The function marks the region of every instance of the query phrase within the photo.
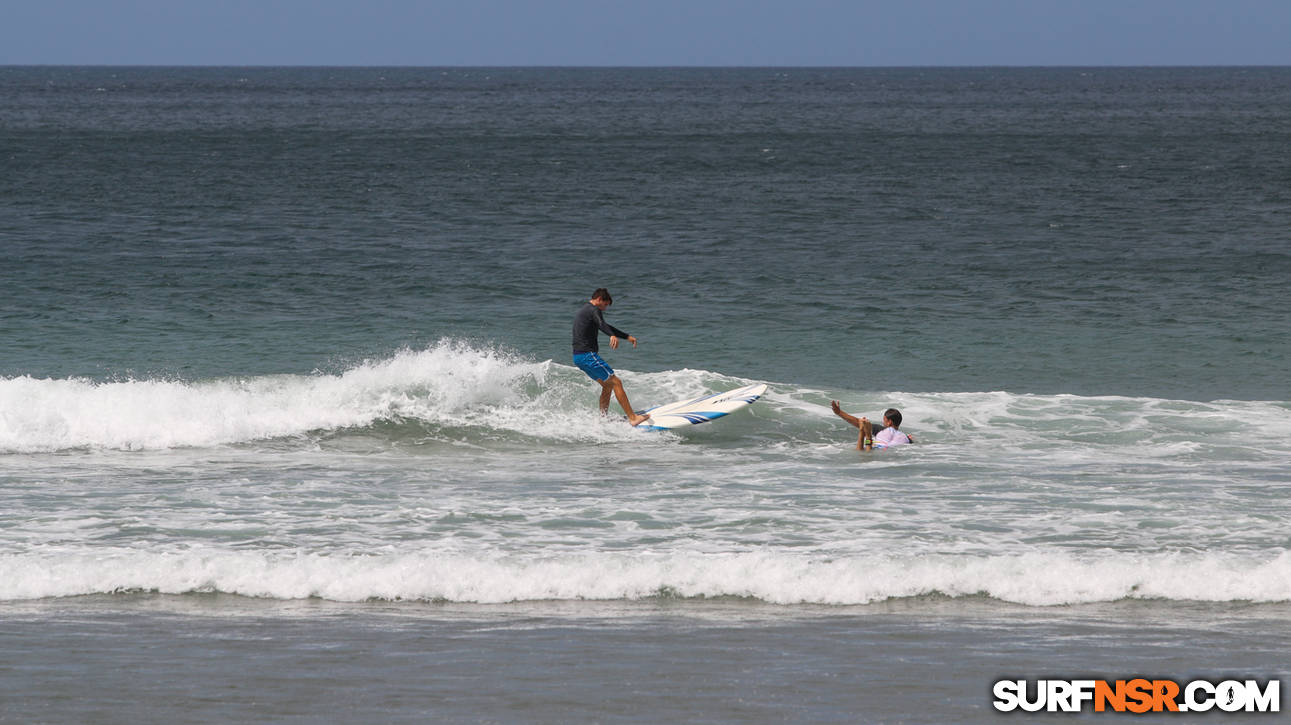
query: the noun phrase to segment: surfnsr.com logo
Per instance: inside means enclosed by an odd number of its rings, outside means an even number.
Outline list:
[[[1195,680],[1182,684],[1173,680],[1136,678],[1128,680],[1037,680],[1032,683],[1022,679],[1004,679],[995,682],[992,690],[995,709],[1002,712],[1024,711],[1029,712],[1080,712],[1091,708],[1095,712],[1111,712],[1140,714],[1150,712],[1204,712],[1216,710],[1228,713],[1245,712],[1281,712],[1280,680],[1271,679],[1263,684],[1256,680],[1225,680],[1218,682]]]

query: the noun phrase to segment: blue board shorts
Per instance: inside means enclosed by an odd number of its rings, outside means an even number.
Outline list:
[[[573,358],[573,363],[595,381],[604,381],[614,374],[613,370],[596,352],[586,352],[584,353],[574,353]]]

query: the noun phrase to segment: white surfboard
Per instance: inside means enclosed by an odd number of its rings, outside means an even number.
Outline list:
[[[650,418],[636,427],[642,430],[672,430],[703,423],[722,417],[746,407],[759,399],[767,390],[767,384],[753,384],[730,391],[679,401],[637,412],[642,414],[649,413]]]

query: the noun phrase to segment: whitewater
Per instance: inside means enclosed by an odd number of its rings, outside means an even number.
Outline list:
[[[781,605],[855,605],[938,596],[1041,606],[1140,600],[1240,602],[1291,602],[1291,559],[1285,550],[1287,403],[1274,401],[1200,401],[997,393],[917,393],[822,390],[772,381],[767,397],[742,414],[679,434],[635,431],[618,416],[599,417],[589,383],[570,365],[452,339],[330,372],[191,380],[0,379],[0,452],[6,463],[0,557],[0,601],[115,593],[230,594],[254,599],[476,603],[733,599]],[[858,412],[898,406],[919,443],[907,450],[855,452],[852,430],[828,412],[832,397]],[[683,368],[651,373],[621,372],[636,399],[658,401],[717,392],[754,381]]]

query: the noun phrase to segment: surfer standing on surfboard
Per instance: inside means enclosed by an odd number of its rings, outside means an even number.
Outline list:
[[[898,445],[913,443],[913,437],[898,430],[902,420],[902,414],[896,408],[890,408],[883,413],[883,427],[877,434],[873,434],[873,424],[865,417],[857,418],[842,410],[838,401],[834,400],[831,404],[831,408],[835,414],[860,430],[856,446],[857,450],[868,450],[874,448],[883,449]]]
[[[635,349],[638,339],[606,323],[603,316],[604,311],[613,303],[607,288],[597,288],[590,300],[579,309],[575,316],[573,326],[573,363],[602,386],[599,403],[601,413],[606,415],[611,395],[615,396],[626,414],[631,425],[636,426],[648,419],[650,415],[639,415],[633,411],[621,381],[611,368],[599,355],[598,332],[603,332],[610,336],[610,349],[617,349],[620,339],[626,339]]]

